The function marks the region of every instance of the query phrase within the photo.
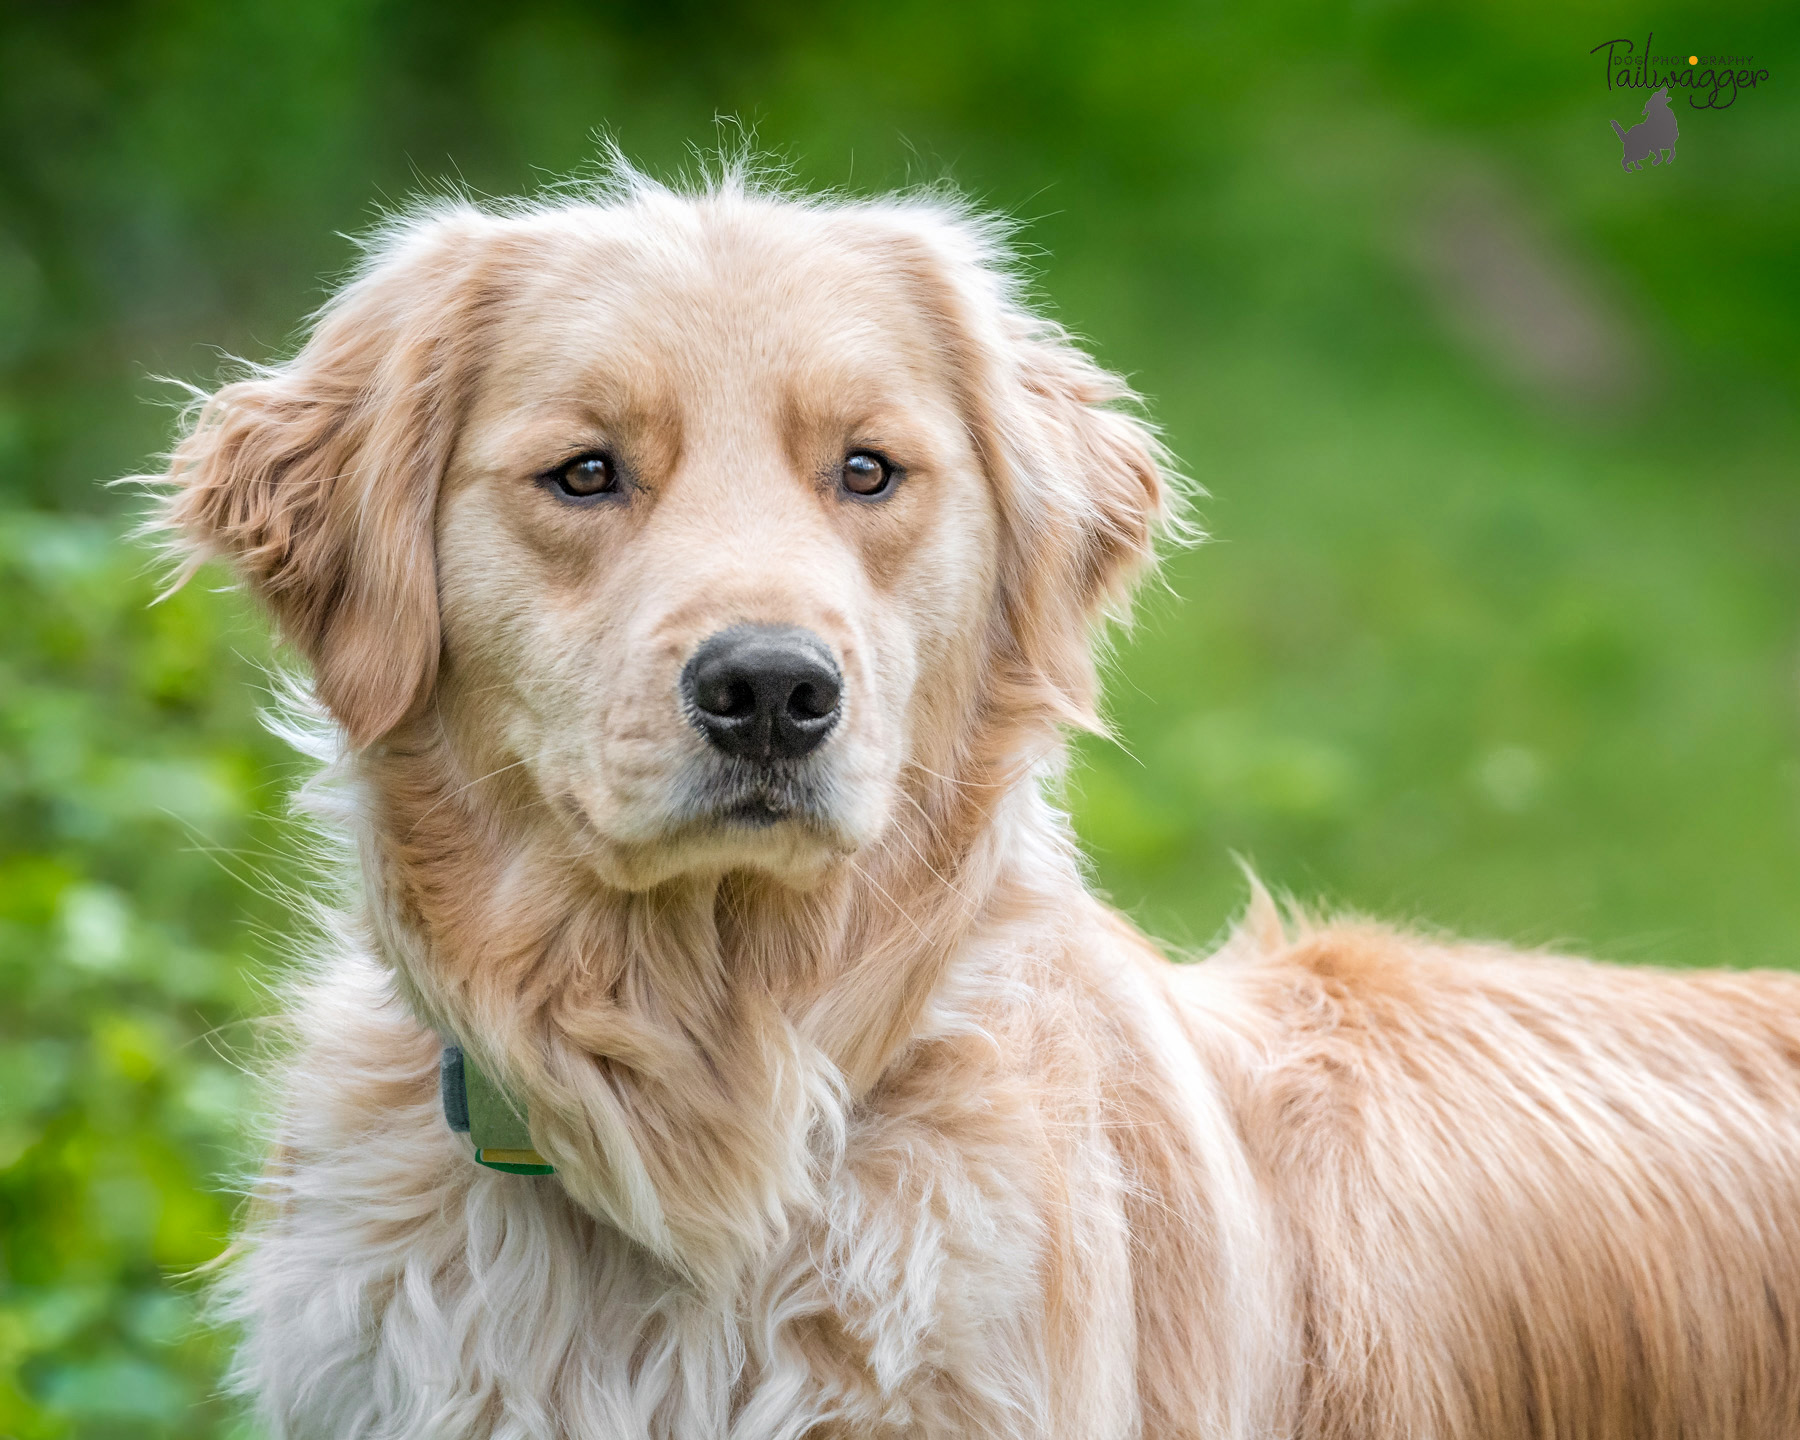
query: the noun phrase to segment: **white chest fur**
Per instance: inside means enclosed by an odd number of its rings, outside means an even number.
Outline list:
[[[338,963],[310,992],[298,1018],[303,1042],[289,1077],[281,1147],[222,1293],[226,1311],[246,1328],[236,1376],[276,1435],[299,1437],[727,1437],[761,1440],[815,1433],[1040,1435],[1060,1429],[1045,1335],[1046,1235],[1033,1175],[1012,1123],[1001,1119],[1006,1144],[972,1147],[928,1111],[874,1107],[850,1120],[843,1152],[812,1207],[729,1295],[700,1295],[642,1249],[577,1209],[555,1181],[483,1171],[442,1121],[435,1089],[436,1039],[405,1014],[379,968],[357,958]],[[1126,1433],[1131,1423],[1129,1286],[1118,1287],[1120,1314],[1100,1318],[1119,1361],[1090,1357],[1113,1381],[1081,1386],[1088,1399],[1110,1396],[1083,1434]],[[1123,1227],[1102,1222],[1081,1242],[1125,1264]],[[1085,1211],[1116,1211],[1117,1174],[1094,1173]]]

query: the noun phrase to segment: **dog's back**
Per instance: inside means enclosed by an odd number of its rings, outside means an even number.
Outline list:
[[[1624,1439],[1789,1437],[1800,1432],[1800,977],[1768,974],[1657,974],[1472,948],[1442,948],[1371,927],[1328,929],[1177,972],[1203,1031],[1226,1019],[1245,1047],[1226,1063],[1238,1121],[1273,1206],[1290,1228],[1301,1342],[1295,1433],[1307,1436],[1575,1436]]]

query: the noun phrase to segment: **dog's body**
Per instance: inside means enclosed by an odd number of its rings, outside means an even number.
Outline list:
[[[690,200],[635,183],[603,200],[487,218],[463,207],[400,229],[290,364],[221,391],[175,457],[170,519],[202,553],[229,553],[306,656],[350,747],[341,762],[362,897],[298,999],[277,1147],[226,1286],[246,1333],[238,1372],[277,1434],[312,1437],[816,1436],[1791,1437],[1800,1404],[1800,982],[1784,976],[1673,977],[1417,941],[1372,927],[1287,928],[1264,899],[1219,956],[1172,966],[1087,892],[1066,825],[1041,793],[1065,724],[1092,715],[1088,625],[1145,562],[1163,502],[1157,450],[1114,381],[1018,304],[982,231],[937,204],[803,205],[725,188]],[[482,1170],[439,1111],[435,1063],[448,1037],[522,1098],[554,1179]]]
[[[1678,121],[1671,107],[1666,86],[1660,88],[1648,98],[1643,108],[1644,120],[1627,130],[1614,121],[1610,122],[1622,146],[1622,169],[1641,169],[1643,160],[1648,157],[1653,165],[1672,162],[1679,135]]]

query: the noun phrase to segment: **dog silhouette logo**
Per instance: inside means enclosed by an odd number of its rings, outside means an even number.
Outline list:
[[[1644,104],[1644,121],[1626,130],[1613,120],[1612,127],[1622,144],[1622,169],[1641,169],[1643,160],[1648,156],[1653,166],[1673,160],[1679,132],[1677,119],[1668,99],[1668,89],[1666,85],[1654,92]]]

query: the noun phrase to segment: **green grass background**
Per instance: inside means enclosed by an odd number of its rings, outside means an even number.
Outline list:
[[[0,1436],[208,1437],[239,1429],[214,1389],[224,1351],[179,1275],[219,1252],[234,1208],[229,1178],[250,1152],[244,1058],[281,957],[297,840],[280,815],[299,765],[257,727],[267,639],[239,598],[202,583],[153,609],[149,557],[123,539],[130,504],[101,481],[145,466],[173,425],[165,374],[207,382],[228,355],[278,355],[382,206],[443,180],[510,194],[590,162],[598,126],[654,171],[718,142],[715,114],[737,115],[803,182],[869,189],[945,177],[1020,220],[1046,302],[1142,388],[1195,478],[1213,543],[1175,556],[1113,674],[1118,745],[1083,742],[1070,796],[1103,886],[1160,935],[1197,948],[1221,931],[1244,893],[1234,854],[1303,898],[1629,961],[1785,965],[1800,961],[1799,647],[1800,13],[1790,5],[1672,6],[1627,15],[1597,3],[959,4],[580,5],[549,0],[254,0],[16,1],[0,10]],[[1753,53],[1771,78],[1722,113],[1685,108],[1676,164],[1624,174],[1608,120],[1633,121],[1643,96],[1606,93],[1593,44],[1655,29],[1657,51]]]

